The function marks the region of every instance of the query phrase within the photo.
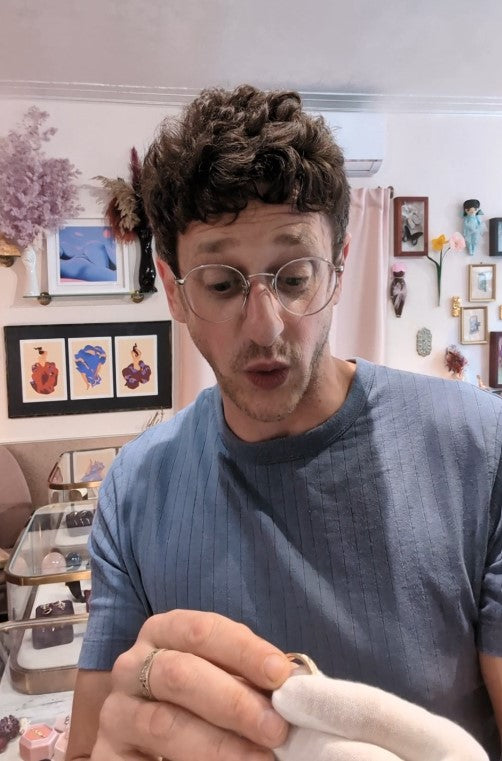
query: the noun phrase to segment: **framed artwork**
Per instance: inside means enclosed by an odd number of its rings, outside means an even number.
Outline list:
[[[491,218],[489,221],[489,256],[502,256],[502,218]]]
[[[428,255],[428,197],[395,197],[394,202],[394,256],[399,257],[407,256],[411,257]]]
[[[6,369],[9,418],[78,414],[127,410],[169,408],[172,404],[172,321],[148,322],[63,325],[6,326],[4,330],[6,353]]]
[[[54,233],[47,236],[47,267],[49,292],[53,295],[82,295],[126,293],[130,292],[129,273],[129,265],[131,245],[118,242],[112,235],[111,228],[105,225],[102,219],[82,218],[69,221]]]
[[[477,307],[462,307],[460,317],[460,342],[463,344],[482,344],[487,343],[488,338],[487,327],[487,307]]]
[[[502,332],[490,332],[489,349],[489,386],[493,388],[502,388]]]
[[[487,302],[495,300],[496,288],[496,270],[494,264],[469,264],[468,279],[469,277],[468,285],[469,301]]]
[[[93,450],[82,450],[70,452],[72,479],[69,483],[80,483],[102,481],[118,452],[118,448],[102,448]]]

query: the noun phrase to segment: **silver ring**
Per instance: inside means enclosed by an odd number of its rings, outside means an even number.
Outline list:
[[[286,656],[289,660],[302,666],[307,670],[307,673],[313,675],[319,673],[317,666],[313,660],[308,656],[304,654],[300,653],[286,653]]]
[[[139,680],[141,688],[141,693],[143,697],[149,700],[156,700],[151,690],[149,681],[150,677],[150,673],[154,659],[158,653],[165,651],[165,648],[155,648],[147,655],[143,663],[139,676]]]

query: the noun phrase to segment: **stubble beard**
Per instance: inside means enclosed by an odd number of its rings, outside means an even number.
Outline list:
[[[298,349],[292,349],[282,346],[266,348],[251,344],[246,351],[240,353],[231,363],[231,375],[222,374],[213,359],[202,351],[203,355],[212,368],[222,392],[239,410],[252,420],[267,423],[282,421],[291,415],[301,403],[306,403],[319,397],[320,361],[329,338],[330,324],[326,324],[317,342],[307,371],[293,387],[281,387],[271,392],[265,392],[258,389],[245,388],[237,379],[242,376],[242,367],[252,360],[265,359],[285,360],[293,373],[301,364],[302,352]]]

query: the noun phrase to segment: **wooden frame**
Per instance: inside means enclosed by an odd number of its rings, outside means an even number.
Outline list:
[[[470,264],[468,272],[468,287],[469,301],[474,302],[485,302],[494,301],[496,296],[496,268],[494,264]]]
[[[65,325],[8,326],[4,328],[7,368],[8,417],[13,418],[163,408],[172,407],[172,329],[170,321],[155,322],[112,323]]]
[[[490,332],[489,347],[489,386],[493,388],[502,388],[502,332]]]
[[[395,197],[394,202],[394,256],[399,257],[411,257],[426,256],[428,252],[428,197]]]
[[[99,218],[82,218],[70,220],[55,233],[47,235],[47,261],[48,287],[50,295],[78,295],[117,294],[130,292],[129,264],[131,245],[119,242],[113,236],[110,228]]]
[[[502,256],[502,218],[491,218],[489,221],[489,256]]]
[[[488,339],[487,322],[488,318],[486,306],[462,307],[460,311],[460,342],[463,344],[483,344],[487,343]]]

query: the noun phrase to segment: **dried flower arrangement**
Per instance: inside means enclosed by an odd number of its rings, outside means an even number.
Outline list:
[[[445,354],[445,363],[449,372],[457,379],[463,380],[464,376],[464,370],[468,362],[465,356],[460,351],[456,345],[451,345],[447,347]]]
[[[141,189],[142,164],[139,158],[136,148],[132,147],[130,157],[130,182],[120,177],[114,179],[99,175],[94,178],[100,181],[109,193],[110,197],[107,203],[105,211],[105,217],[116,239],[123,242],[131,242],[137,235],[141,248],[141,255],[139,277],[140,293],[155,292],[155,271],[152,255],[152,231],[145,211]]]
[[[0,233],[9,241],[22,249],[32,244],[40,232],[54,231],[67,219],[78,215],[82,210],[77,201],[79,193],[74,181],[80,173],[68,159],[46,157],[43,151],[43,143],[48,142],[57,131],[54,127],[42,128],[50,114],[32,106],[23,117],[20,125],[0,139],[0,186],[2,190],[0,197]]]
[[[100,175],[96,177],[108,191],[111,197],[106,207],[105,216],[115,238],[123,242],[129,242],[133,240],[139,226],[149,226],[144,209],[141,193],[141,165],[136,148],[131,148],[130,168],[131,180],[129,182],[120,177],[112,179]]]

